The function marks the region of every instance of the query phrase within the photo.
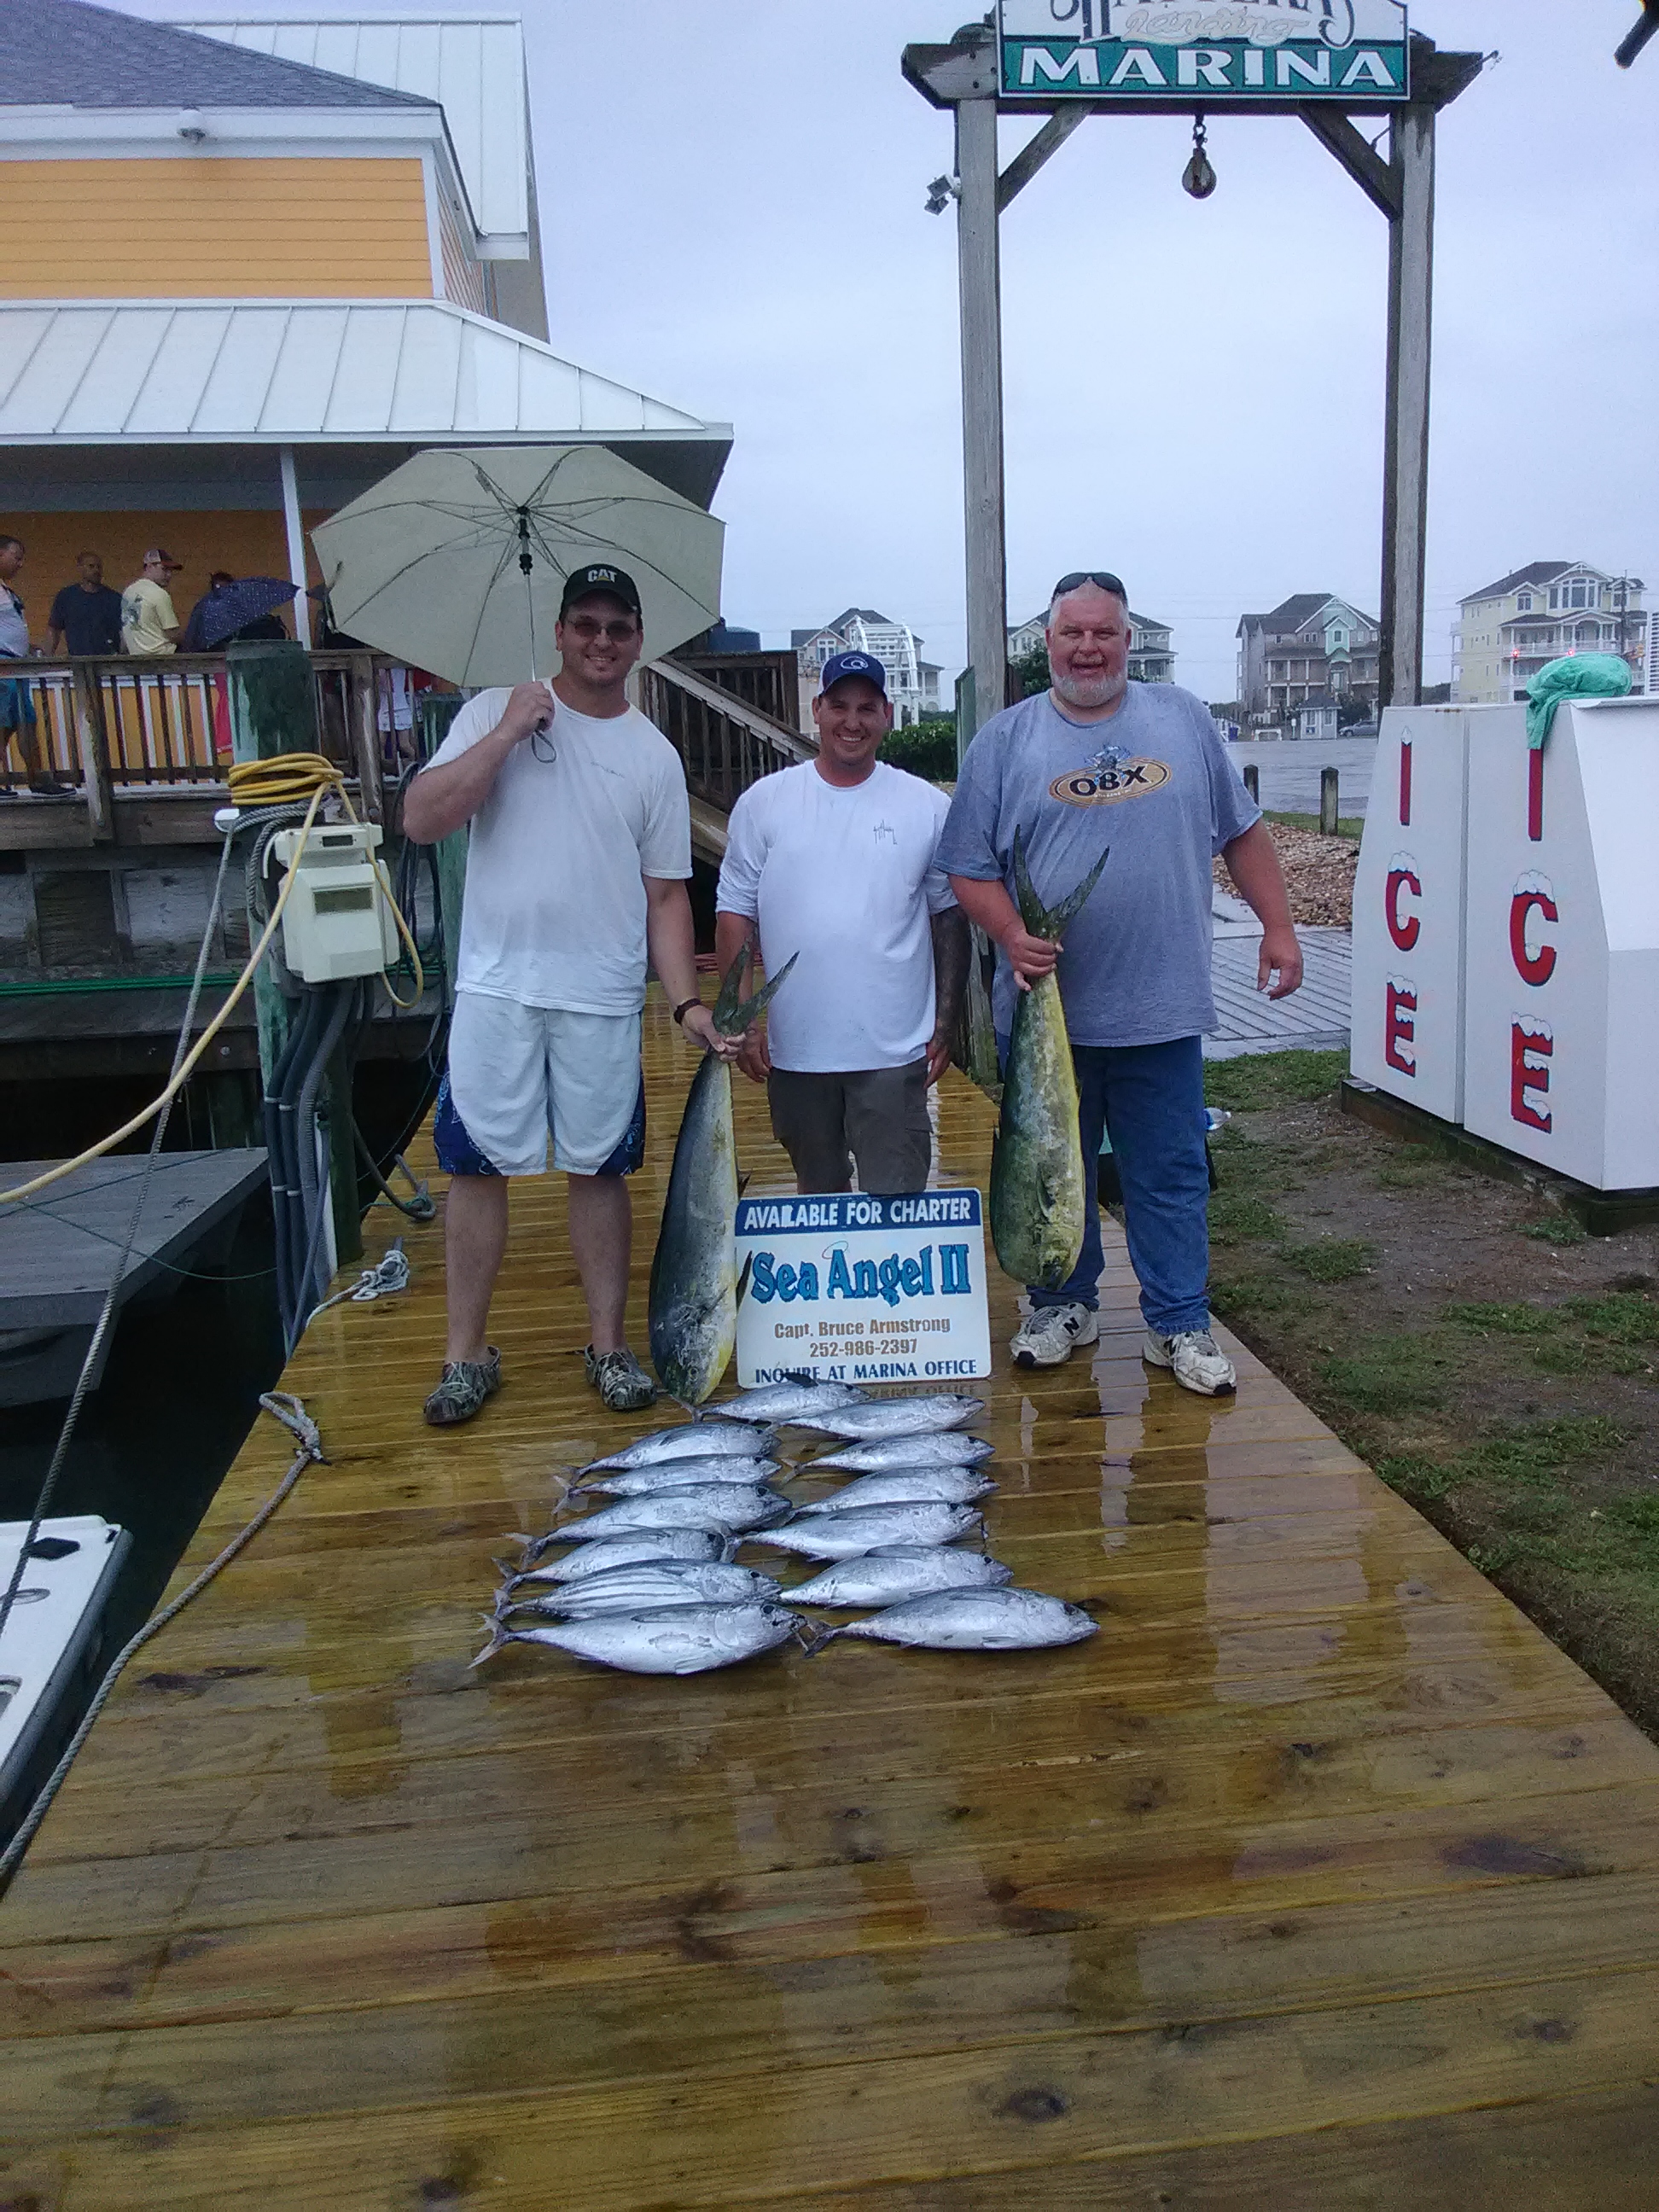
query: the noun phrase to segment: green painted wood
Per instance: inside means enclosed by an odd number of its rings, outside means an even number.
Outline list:
[[[442,927],[447,996],[453,997],[455,986],[463,910],[468,838],[464,829],[439,842],[435,848],[440,907]],[[422,757],[428,761],[447,737],[457,714],[465,702],[459,694],[425,693],[418,700]]]

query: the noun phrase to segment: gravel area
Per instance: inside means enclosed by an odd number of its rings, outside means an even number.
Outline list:
[[[1272,822],[1267,824],[1286,879],[1293,919],[1297,924],[1351,928],[1353,879],[1358,855],[1358,844],[1351,838],[1328,836]],[[1237,895],[1223,860],[1214,861],[1214,879],[1224,890]]]

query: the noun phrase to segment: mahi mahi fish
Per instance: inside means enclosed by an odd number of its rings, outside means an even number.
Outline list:
[[[827,1498],[800,1507],[802,1516],[842,1512],[870,1506],[928,1500],[955,1504],[969,1504],[998,1487],[994,1480],[973,1469],[958,1468],[914,1468],[873,1474],[857,1478]]]
[[[687,1674],[728,1666],[775,1648],[796,1633],[800,1625],[795,1614],[779,1605],[758,1602],[680,1606],[596,1616],[586,1620],[518,1630],[491,1616],[484,1616],[491,1639],[471,1663],[477,1666],[510,1643],[527,1643],[556,1647],[579,1657],[628,1672]]]
[[[975,1466],[993,1455],[995,1447],[988,1440],[957,1431],[937,1431],[919,1435],[896,1437],[844,1446],[834,1452],[799,1462],[795,1472],[805,1476],[822,1472],[881,1473],[909,1467]]]
[[[1097,1624],[1080,1608],[1042,1593],[1009,1588],[947,1589],[902,1601],[859,1622],[822,1632],[812,1648],[837,1638],[851,1637],[943,1650],[1008,1650],[1050,1647],[1079,1641],[1097,1633]]]
[[[497,1613],[526,1613],[532,1615],[576,1618],[686,1604],[769,1601],[779,1597],[781,1586],[775,1579],[750,1568],[725,1564],[656,1560],[617,1566],[557,1589],[519,1595],[511,1583],[504,1586],[497,1599]]]
[[[662,1385],[677,1401],[698,1407],[708,1399],[727,1369],[735,1342],[739,1288],[735,1251],[734,1218],[738,1195],[730,1064],[711,1050],[693,1077],[678,1134],[649,1282],[648,1329],[652,1360]],[[725,977],[713,1012],[714,1024],[725,1037],[738,1036],[754,1022],[789,974],[796,955],[747,1000],[740,994],[750,954],[746,945]]]
[[[1054,1291],[1067,1281],[1080,1258],[1091,1196],[1081,1146],[1075,1073],[1057,977],[1051,972],[1018,994],[1005,1073],[1000,1124],[994,1145],[990,1189],[990,1216],[994,1249],[1003,1271],[1018,1281]],[[1072,895],[1050,908],[1038,900],[1028,869],[1023,831],[1016,833],[1013,849],[1015,878],[1023,926],[1032,935],[1057,942],[1093,892],[1108,856],[1105,853]]]
[[[842,1559],[884,1546],[944,1545],[967,1535],[983,1534],[982,1516],[971,1508],[938,1502],[914,1501],[842,1512],[803,1516],[768,1533],[751,1535],[747,1540],[825,1559]]]
[[[578,1470],[581,1477],[611,1469],[628,1469],[690,1458],[716,1457],[736,1459],[763,1456],[769,1453],[776,1437],[771,1428],[722,1424],[718,1426],[693,1423],[652,1432],[604,1457],[589,1462]]]
[[[781,1472],[782,1463],[775,1459],[748,1457],[738,1462],[728,1459],[693,1459],[668,1462],[633,1469],[611,1471],[577,1486],[574,1495],[584,1497],[597,1493],[622,1497],[652,1495],[701,1485],[726,1485],[738,1480],[757,1487]]]
[[[816,1425],[830,1434],[857,1443],[951,1430],[985,1408],[983,1400],[959,1394],[935,1393],[908,1398],[897,1397],[878,1400],[824,1413]]]
[[[863,1401],[868,1394],[858,1385],[817,1381],[806,1374],[744,1391],[731,1399],[705,1407],[703,1419],[744,1423],[757,1423],[810,1428],[817,1426],[817,1415]]]
[[[809,1581],[790,1588],[790,1603],[830,1608],[880,1607],[944,1589],[991,1587],[1011,1582],[1013,1570],[988,1555],[940,1547],[890,1546],[833,1563]]]

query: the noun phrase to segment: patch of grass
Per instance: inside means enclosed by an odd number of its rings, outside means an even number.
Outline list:
[[[1559,1327],[1559,1315],[1553,1310],[1525,1303],[1450,1303],[1443,1309],[1443,1318],[1457,1325],[1470,1328],[1486,1334],[1533,1335],[1546,1334]]]
[[[1212,1194],[1209,1212],[1211,1243],[1225,1247],[1246,1239],[1277,1238],[1284,1234],[1286,1225],[1282,1217],[1262,1199],[1243,1193],[1223,1189]]]
[[[1318,814],[1264,810],[1264,817],[1269,823],[1317,833],[1322,828]],[[1358,817],[1339,817],[1336,835],[1358,843],[1363,836],[1364,820]]]
[[[1421,1188],[1443,1182],[1449,1171],[1449,1163],[1437,1153],[1423,1157],[1419,1147],[1419,1156],[1383,1165],[1376,1170],[1374,1179],[1378,1187],[1386,1189]]]
[[[1211,1285],[1211,1302],[1220,1313],[1238,1319],[1254,1315],[1289,1320],[1307,1317],[1320,1310],[1321,1301],[1312,1293],[1286,1284],[1265,1271],[1246,1271],[1228,1279],[1216,1279]]]
[[[1387,1455],[1378,1458],[1374,1465],[1380,1478],[1413,1503],[1437,1501],[1455,1486],[1460,1477],[1455,1469],[1418,1455]]]
[[[1600,1295],[1581,1295],[1566,1300],[1565,1310],[1583,1322],[1591,1335],[1625,1344],[1659,1344],[1659,1304],[1642,1292],[1611,1292]]]
[[[1611,1418],[1598,1416],[1571,1416],[1492,1429],[1462,1458],[1470,1469],[1498,1481],[1538,1486],[1550,1486],[1567,1467],[1587,1459],[1604,1457],[1625,1445],[1631,1433]]]
[[[1526,1303],[1448,1304],[1443,1319],[1484,1334],[1530,1338],[1529,1362],[1540,1371],[1552,1374],[1606,1373],[1632,1374],[1650,1370],[1659,1345],[1659,1304],[1643,1293],[1613,1292],[1571,1297],[1557,1308]]]
[[[1371,1414],[1393,1415],[1436,1408],[1444,1402],[1443,1376],[1453,1362],[1432,1339],[1422,1334],[1373,1338],[1355,1353],[1327,1358],[1319,1366],[1320,1379],[1331,1396],[1346,1407]]]
[[[1375,1247],[1364,1240],[1324,1237],[1304,1243],[1288,1242],[1279,1246],[1279,1256],[1289,1267],[1320,1283],[1333,1284],[1348,1280],[1365,1273],[1376,1258]]]
[[[1553,1217],[1522,1226],[1518,1233],[1532,1240],[1559,1246],[1576,1245],[1588,1241],[1588,1232],[1578,1222],[1569,1216]]]
[[[1346,1052],[1283,1051],[1206,1063],[1206,1095],[1209,1103],[1227,1110],[1248,1112],[1319,1099],[1330,1094],[1347,1071],[1348,1055]]]

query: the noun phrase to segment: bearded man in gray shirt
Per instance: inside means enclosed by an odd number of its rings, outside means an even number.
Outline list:
[[[1217,1023],[1211,987],[1212,856],[1222,854],[1234,881],[1264,925],[1257,985],[1279,999],[1299,988],[1303,964],[1281,872],[1268,833],[1200,700],[1175,687],[1128,682],[1129,613],[1123,584],[1107,571],[1069,574],[1054,586],[1046,633],[1053,688],[990,719],[969,747],[938,853],[961,907],[999,948],[993,1012],[1005,1056],[1017,993],[1043,975],[1056,974],[1077,1071],[1084,1159],[1091,1171],[1108,1131],[1122,1189],[1129,1254],[1139,1283],[1146,1358],[1200,1395],[1231,1391],[1236,1371],[1211,1334],[1201,1036]],[[1016,1365],[1054,1366],[1098,1338],[1097,1284],[1103,1261],[1098,1207],[1090,1203],[1083,1253],[1070,1280],[1056,1291],[1029,1287],[1030,1311],[1012,1342]],[[1015,833],[1022,834],[1033,884],[1046,904],[1066,896],[1109,848],[1105,870],[1060,945],[1026,933],[1012,896]]]

